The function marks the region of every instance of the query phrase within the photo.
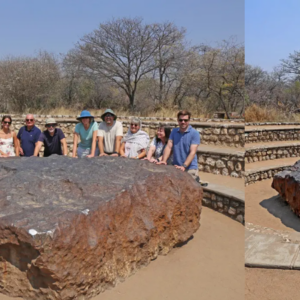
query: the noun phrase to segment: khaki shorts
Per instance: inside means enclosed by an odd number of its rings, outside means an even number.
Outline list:
[[[197,177],[199,177],[199,174],[198,169],[189,169],[191,170],[187,170],[187,173],[191,175],[196,181]]]

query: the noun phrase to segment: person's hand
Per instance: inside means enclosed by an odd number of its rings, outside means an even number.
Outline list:
[[[19,151],[20,155],[24,156],[24,153],[22,148],[20,146]]]
[[[91,154],[90,154],[85,157],[91,158],[95,156]]]
[[[108,156],[108,154],[104,153],[102,153],[98,156],[100,157],[104,156]]]
[[[114,153],[109,156],[117,157],[120,155],[118,153]]]
[[[175,164],[175,168],[182,171],[185,171],[185,167],[176,165]]]
[[[157,165],[167,165],[167,162],[161,161],[160,162],[156,162]]]
[[[6,157],[4,158],[9,157],[9,155],[5,153],[4,154],[0,154],[0,157]]]

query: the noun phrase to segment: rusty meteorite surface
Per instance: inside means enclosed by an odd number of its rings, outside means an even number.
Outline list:
[[[174,245],[188,240],[198,228],[201,209],[202,189],[189,175],[170,166],[157,166],[148,162],[129,159],[108,157],[88,159],[76,159],[60,156],[52,156],[47,158],[0,159],[0,292],[13,296],[20,296],[26,299],[87,299],[97,294],[133,273],[141,266],[146,265],[160,254],[167,254]]]
[[[288,203],[293,211],[300,217],[300,159],[293,166],[288,169],[281,172],[275,175],[273,179],[272,186]]]

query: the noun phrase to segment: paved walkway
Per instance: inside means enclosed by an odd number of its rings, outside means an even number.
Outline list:
[[[273,268],[284,269],[300,269],[300,232],[281,232],[265,227],[261,229],[249,226],[245,232],[245,265],[248,267]]]

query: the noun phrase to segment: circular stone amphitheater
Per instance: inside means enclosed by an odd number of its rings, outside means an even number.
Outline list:
[[[281,197],[276,190],[271,187],[274,175],[293,166],[300,158],[300,123],[247,123],[245,129],[245,157],[246,169],[245,173],[246,217],[245,247],[246,281],[246,300],[263,299],[270,299],[274,300],[285,299],[297,299],[300,280],[300,225],[299,218],[292,211],[289,206]]]
[[[244,124],[240,121],[227,122],[223,120],[191,119],[191,125],[199,131],[201,136],[201,142],[197,154],[201,180],[209,184],[203,188],[202,210],[199,229],[189,241],[179,247],[174,248],[168,255],[159,257],[147,266],[142,268],[123,282],[91,299],[111,300],[144,299],[181,299],[198,300],[200,296],[204,299],[243,299],[245,291],[244,272],[244,227],[245,203],[244,178],[245,174],[244,153]],[[147,131],[152,139],[159,123],[164,123],[170,126],[177,126],[176,119],[166,118],[142,118],[143,130]],[[70,152],[72,149],[72,134],[76,123],[75,116],[54,116],[66,135]],[[13,123],[16,129],[22,127],[24,116],[13,116]],[[43,129],[45,118],[51,116],[37,116],[37,126]],[[129,117],[118,117],[123,123],[125,133],[129,123]],[[5,295],[1,295],[1,299],[15,299]],[[97,117],[95,121],[101,121]]]

